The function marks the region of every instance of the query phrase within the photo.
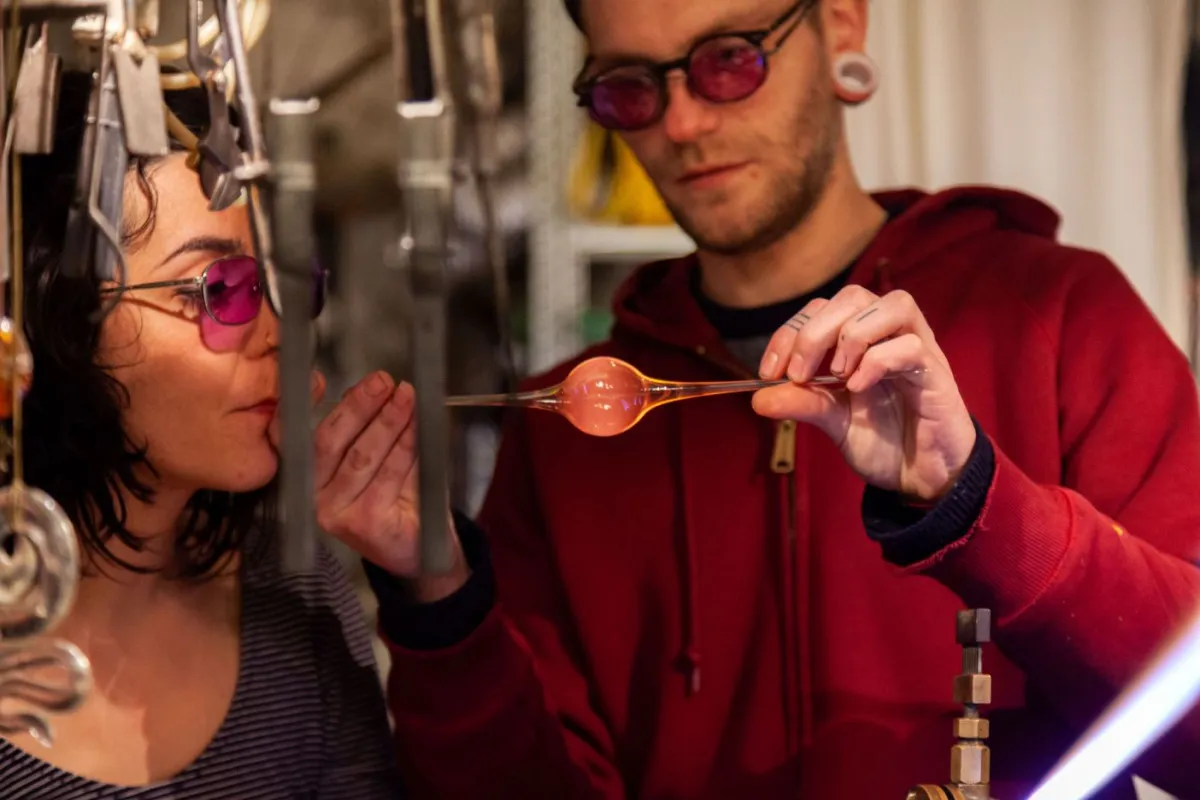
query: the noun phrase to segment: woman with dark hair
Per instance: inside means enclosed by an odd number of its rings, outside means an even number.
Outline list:
[[[322,544],[313,571],[295,576],[280,572],[272,508],[278,458],[279,327],[260,290],[247,211],[241,203],[213,213],[183,146],[161,159],[133,161],[127,177],[122,232],[127,276],[123,286],[73,276],[62,260],[91,76],[67,75],[63,83],[54,153],[22,160],[27,335],[35,361],[35,381],[26,402],[26,480],[52,495],[68,513],[80,536],[83,572],[73,610],[56,632],[90,656],[95,689],[78,711],[55,719],[56,743],[48,750],[22,734],[0,739],[0,797],[17,799],[388,798],[402,796],[379,679],[360,605],[337,560]],[[368,403],[366,385],[354,388],[321,429],[317,469],[334,488],[320,497],[324,517],[344,513],[364,491],[374,503],[410,490],[393,480],[382,489],[344,456],[381,424],[346,427]],[[205,101],[201,92],[170,92],[166,99],[191,132],[203,134]],[[408,422],[412,394],[385,381],[389,422]],[[402,446],[392,437],[396,463],[412,461],[411,435]],[[324,383],[314,376],[314,401]],[[390,519],[378,512],[362,519]]]

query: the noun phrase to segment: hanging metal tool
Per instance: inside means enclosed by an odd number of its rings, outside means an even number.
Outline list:
[[[129,153],[126,147],[115,72],[113,65],[113,47],[106,46],[101,48],[101,58],[98,80],[99,101],[95,135],[96,147],[92,160],[91,180],[88,189],[88,220],[98,234],[94,240],[94,273],[100,280],[124,283],[126,277],[120,233],[123,213],[123,196],[129,161]]]
[[[234,71],[238,113],[242,126],[241,138],[242,150],[240,163],[233,170],[233,176],[246,187],[252,233],[255,240],[255,248],[267,297],[277,314],[282,313],[276,269],[274,264],[272,231],[264,202],[264,189],[270,170],[260,117],[260,108],[251,79],[246,44],[244,39],[236,0],[216,0],[216,13]]]
[[[24,287],[20,163],[13,158],[23,152],[42,153],[52,150],[54,113],[57,102],[59,75],[57,58],[49,51],[43,22],[66,14],[62,4],[38,4],[36,17],[21,16],[28,0],[0,3],[0,130],[5,131],[0,174],[0,226],[3,230],[0,275],[4,285],[5,313],[0,320],[0,418],[11,419],[12,431],[4,456],[11,455],[11,482],[0,490],[0,698],[6,711],[0,714],[0,734],[27,733],[48,746],[54,733],[46,715],[71,711],[84,700],[91,688],[91,666],[82,652],[72,644],[43,638],[61,622],[74,603],[79,576],[78,538],[68,515],[50,496],[24,483],[23,400],[33,378],[33,365],[23,333]],[[21,65],[13,82],[1,70],[12,62]],[[21,703],[25,710],[11,714],[11,702]],[[21,52],[4,52],[15,44]]]
[[[496,185],[499,171],[498,124],[503,104],[503,83],[496,29],[495,0],[458,0],[458,30],[459,52],[465,77],[465,94],[470,111],[471,157],[472,182],[478,195],[483,222],[486,261],[492,280],[497,323],[498,347],[505,391],[510,392],[516,389],[516,367],[511,324],[511,302],[504,235],[498,217],[496,198]]]
[[[124,187],[130,157],[164,157],[169,151],[157,57],[136,31],[137,9],[134,0],[109,0],[103,14],[78,18],[71,29],[78,42],[98,49],[100,55],[77,180],[76,195],[69,217],[63,269],[76,276],[94,275],[101,280],[123,282],[125,274],[121,237]],[[112,302],[100,312],[111,310]]]
[[[37,39],[24,51],[14,93],[14,151],[19,154],[47,154],[52,153],[61,76],[61,57],[50,50],[48,40],[48,22],[31,28]]]
[[[453,162],[456,154],[455,107],[448,74],[446,43],[441,0],[392,0],[397,66],[401,149],[398,176],[403,195],[404,217],[401,224],[401,257],[411,282],[412,313],[410,345],[417,420],[419,504],[421,519],[421,569],[427,574],[444,574],[453,566],[454,553],[449,533],[448,455],[450,442],[445,400],[447,359],[446,312],[447,273],[453,197]]]
[[[199,34],[202,0],[186,0],[187,60],[190,68],[199,80],[206,93],[208,112],[208,129],[198,140],[194,157],[202,188],[210,201],[209,208],[215,211],[223,210],[233,204],[242,193],[242,185],[232,173],[242,160],[238,146],[238,129],[231,124],[225,65],[201,49]],[[214,54],[224,51],[226,40],[222,33],[214,45]]]

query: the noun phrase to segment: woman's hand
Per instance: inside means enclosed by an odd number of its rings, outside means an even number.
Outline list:
[[[773,335],[759,371],[767,380],[788,377],[795,382],[759,391],[752,400],[756,411],[767,418],[803,420],[820,428],[837,444],[849,465],[869,484],[922,501],[936,501],[951,489],[969,458],[976,439],[975,428],[946,359],[920,309],[909,294],[898,290],[880,297],[859,286],[848,286],[830,300],[815,299]],[[832,349],[831,372],[846,379],[845,389],[803,385],[814,376]]]
[[[451,594],[465,582],[469,574],[451,521],[451,530],[456,556],[455,566],[447,576],[423,576],[420,571],[420,520],[417,479],[416,429],[413,388],[405,382],[397,386],[385,372],[372,373],[346,392],[335,408],[319,424],[313,437],[316,520],[322,529],[345,543],[366,559],[399,578],[409,580],[418,600],[429,602]],[[324,396],[326,379],[315,371],[312,387],[314,405]],[[278,427],[274,426],[273,436],[278,442]]]

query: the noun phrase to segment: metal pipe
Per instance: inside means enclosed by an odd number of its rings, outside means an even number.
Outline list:
[[[396,41],[396,58],[406,60],[405,85],[399,87],[402,148],[398,179],[404,194],[401,247],[411,280],[412,298],[411,346],[419,460],[418,473],[421,528],[420,563],[424,574],[443,574],[453,567],[454,551],[449,533],[448,453],[450,444],[446,395],[446,280],[452,212],[453,160],[455,153],[455,123],[453,98],[447,79],[448,71],[441,0],[409,0],[393,21],[394,28],[406,30],[405,41]]]
[[[281,420],[280,460],[283,503],[283,569],[302,572],[315,562],[316,528],[312,503],[313,473],[313,450],[310,417],[309,388],[313,362],[310,347],[310,323],[314,289],[316,248],[312,228],[315,182],[313,115],[320,109],[318,100],[274,100],[269,105],[272,150],[271,193],[274,229],[279,232],[276,247],[279,286],[282,303],[280,372],[281,390],[280,408]]]
[[[218,19],[225,35],[236,78],[236,91],[244,132],[245,150],[243,163],[234,169],[234,176],[246,185],[251,226],[262,278],[268,299],[277,314],[282,314],[280,292],[273,252],[273,237],[261,191],[261,184],[271,168],[267,161],[257,98],[252,85],[245,43],[243,38],[236,0],[218,0],[216,6]]]

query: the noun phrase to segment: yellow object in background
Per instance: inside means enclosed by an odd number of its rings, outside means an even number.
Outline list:
[[[594,221],[633,225],[670,225],[675,224],[661,197],[632,152],[619,136],[589,121],[576,154],[568,189],[568,202],[573,215]]]

